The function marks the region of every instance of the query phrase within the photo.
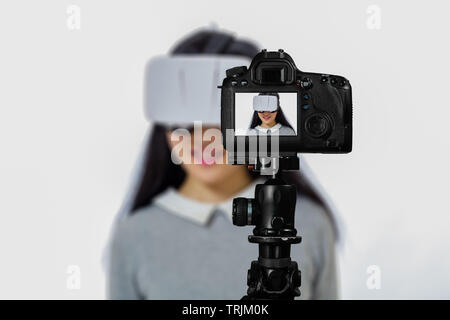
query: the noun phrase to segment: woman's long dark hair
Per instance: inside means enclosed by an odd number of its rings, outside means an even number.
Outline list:
[[[295,131],[286,118],[281,108],[279,101],[279,94],[275,92],[276,93],[261,93],[258,95],[267,95],[276,96],[277,98],[278,103],[278,107],[276,111],[277,115],[275,119],[275,122],[287,127],[288,127]],[[254,128],[259,125],[261,125],[262,122],[258,115],[258,111],[254,111],[254,113],[251,121],[250,128]]]
[[[171,159],[171,151],[167,139],[167,127],[161,124],[154,124],[151,138],[147,147],[147,152],[144,156],[144,169],[134,199],[132,199],[131,214],[135,213],[139,209],[148,206],[156,196],[164,191],[169,187],[177,188],[181,185],[185,178],[186,174],[183,168],[179,165],[174,164]],[[172,50],[172,54],[200,54],[205,53],[228,54],[245,56],[251,58],[259,51],[255,45],[247,41],[237,40],[227,34],[217,32],[205,31],[201,31],[191,36],[179,44]],[[334,228],[335,234],[337,237],[337,230],[335,220],[329,208],[321,196],[312,186],[310,182],[302,178],[298,172],[286,172],[282,174],[287,183],[295,185],[298,191],[301,196],[307,197],[323,208],[328,214]],[[249,171],[249,173],[254,179],[260,175]]]

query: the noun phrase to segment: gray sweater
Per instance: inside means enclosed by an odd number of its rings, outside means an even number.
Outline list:
[[[252,231],[252,227],[235,227],[231,221],[231,201],[218,205],[211,205],[197,202],[182,196],[176,190],[170,189],[154,199],[152,204],[128,217],[118,224],[113,235],[108,276],[108,296],[112,299],[239,299],[246,294],[246,274],[252,260],[256,260],[258,255],[258,246],[247,242],[247,237]],[[292,246],[291,253],[293,260],[298,262],[302,274],[301,299],[337,299],[337,276],[333,228],[329,218],[319,206],[307,198],[299,198],[296,207],[296,227],[303,239],[301,243]],[[254,184],[239,196],[252,196]]]

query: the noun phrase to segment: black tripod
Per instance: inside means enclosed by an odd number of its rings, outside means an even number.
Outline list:
[[[271,160],[279,162],[279,168],[275,174],[263,184],[256,185],[254,199],[238,198],[233,199],[233,224],[239,226],[254,225],[253,234],[248,237],[249,243],[257,243],[259,247],[259,256],[257,261],[252,261],[248,271],[247,282],[248,287],[247,294],[242,299],[247,300],[262,299],[291,300],[300,295],[301,275],[296,262],[291,260],[290,253],[291,244],[300,243],[302,238],[298,235],[294,224],[295,208],[297,196],[296,186],[287,184],[282,179],[282,169],[289,170],[298,169],[298,156],[288,158]],[[260,164],[255,166],[253,170],[259,171],[261,168]]]

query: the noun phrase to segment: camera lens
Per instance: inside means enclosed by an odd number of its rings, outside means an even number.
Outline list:
[[[306,119],[305,124],[305,129],[308,134],[316,138],[322,137],[323,136],[327,134],[331,128],[331,121],[330,121],[328,116],[324,114],[314,114],[312,115]]]

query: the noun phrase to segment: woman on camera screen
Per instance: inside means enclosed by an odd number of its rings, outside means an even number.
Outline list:
[[[262,134],[273,135],[295,135],[295,131],[289,123],[284,114],[281,108],[279,94],[275,92],[276,93],[260,93],[256,96],[253,97],[253,106],[254,112],[250,126],[249,134],[252,135]]]

